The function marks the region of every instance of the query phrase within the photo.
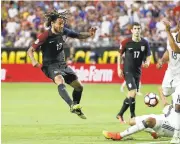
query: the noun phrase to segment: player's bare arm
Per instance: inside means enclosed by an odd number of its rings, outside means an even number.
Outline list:
[[[147,56],[146,60],[143,64],[144,69],[145,68],[148,68],[150,64],[151,56]]]
[[[122,61],[122,56],[119,52],[117,62],[117,68],[118,76],[121,78],[123,78],[123,72],[121,67]]]
[[[156,64],[157,69],[161,69],[163,65],[164,64],[168,62],[169,60],[169,53],[167,49],[165,53],[164,53],[162,58],[158,60],[157,65]]]
[[[165,26],[168,38],[169,42],[170,45],[172,50],[176,53],[180,53],[180,48],[176,43],[174,39],[170,30],[170,22],[166,21],[163,21],[163,23]],[[180,29],[179,27],[178,36],[178,41],[180,41],[180,35],[179,37],[180,33]]]
[[[28,56],[29,56],[32,63],[33,67],[42,67],[40,65],[37,61],[34,56],[34,51],[35,51],[33,47],[30,47],[27,52]]]
[[[91,28],[90,27],[89,32],[80,32],[77,38],[80,39],[85,39],[90,37],[94,37],[95,35],[95,33],[97,29],[95,28]]]

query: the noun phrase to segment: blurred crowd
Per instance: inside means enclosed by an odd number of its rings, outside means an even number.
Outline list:
[[[75,30],[80,31],[87,31],[91,27],[97,27],[97,32],[95,38],[90,38],[86,40],[80,41],[76,39],[72,39],[68,38],[67,41],[68,44],[74,47],[89,46],[93,47],[115,45],[119,45],[120,41],[131,34],[131,25],[133,22],[137,22],[141,23],[143,32],[142,31],[142,36],[148,40],[152,42],[165,42],[167,38],[164,25],[160,22],[163,18],[167,18],[171,23],[172,29],[175,29],[178,19],[180,19],[180,1],[147,1],[149,0],[141,1],[113,1],[109,2],[99,1],[73,1],[73,0],[64,2],[60,1],[21,1],[15,0],[17,1],[1,1],[1,46],[4,47],[29,47],[39,34],[45,31],[44,22],[44,13],[56,9],[60,12],[62,12],[69,9],[72,15],[71,15],[66,26]]]

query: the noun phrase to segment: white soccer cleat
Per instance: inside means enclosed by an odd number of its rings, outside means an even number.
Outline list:
[[[173,137],[171,141],[169,142],[172,144],[180,144],[180,137]]]

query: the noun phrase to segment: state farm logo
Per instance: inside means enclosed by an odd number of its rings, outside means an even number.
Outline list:
[[[91,66],[87,69],[84,68],[84,66],[81,66],[81,67],[77,69],[77,68],[74,67],[76,66],[70,66],[76,73],[78,76],[78,77],[81,81],[88,82],[112,82],[113,76],[113,70],[111,69],[97,69],[96,66]]]
[[[1,80],[5,80],[6,76],[6,69],[1,69]]]

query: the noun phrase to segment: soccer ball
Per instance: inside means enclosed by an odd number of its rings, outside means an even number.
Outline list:
[[[149,93],[145,95],[144,100],[145,104],[150,107],[155,107],[159,102],[159,96],[154,93]]]

